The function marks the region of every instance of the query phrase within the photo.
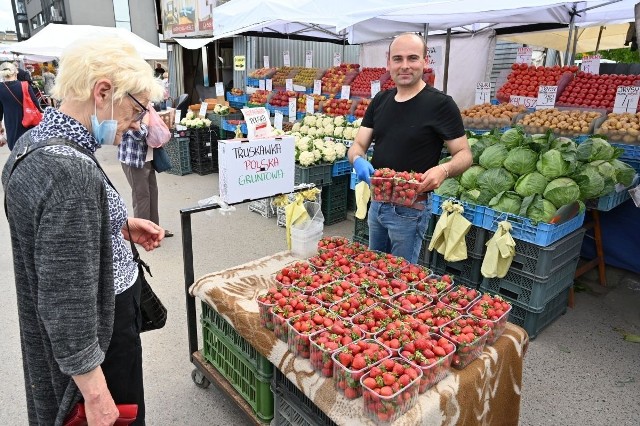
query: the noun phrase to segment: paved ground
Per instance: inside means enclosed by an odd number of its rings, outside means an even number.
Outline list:
[[[640,334],[640,278],[636,275],[608,268],[609,287],[604,289],[593,283],[594,275],[588,275],[580,282],[587,290],[576,295],[576,306],[541,333],[530,345],[526,355],[522,392],[521,425],[640,425],[640,344],[622,341],[622,332]],[[190,175],[179,177],[162,173],[159,177],[162,225],[176,233],[175,237],[166,240],[156,252],[142,255],[152,267],[154,288],[169,309],[169,320],[165,329],[143,335],[148,425],[245,425],[246,420],[229,400],[214,387],[205,390],[195,387],[190,376],[192,369],[188,352],[179,209],[197,205],[197,201],[217,193],[217,175],[202,176]],[[192,215],[195,272],[196,277],[285,249],[284,231],[276,226],[275,219],[266,219],[241,207],[229,216],[200,214]],[[26,418],[10,242],[6,220],[0,221],[0,280],[4,296],[0,301],[0,360],[0,419],[12,419],[12,424],[26,424]],[[121,168],[115,159],[115,148],[109,147],[100,150],[98,156],[113,182],[130,204],[130,192]],[[353,235],[353,221],[347,221],[325,228],[325,235]],[[5,147],[0,152],[0,166],[5,163],[8,152]]]

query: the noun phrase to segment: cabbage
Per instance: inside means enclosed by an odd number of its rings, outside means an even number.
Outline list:
[[[570,178],[564,177],[553,180],[549,183],[545,189],[543,194],[544,198],[551,202],[558,208],[576,201],[580,198],[581,194],[580,188],[576,182]]]
[[[545,199],[540,194],[536,194],[524,198],[521,205],[520,216],[524,216],[529,218],[535,222],[541,222],[548,223],[554,216],[557,210],[553,203]]]
[[[523,175],[532,172],[536,170],[536,164],[538,157],[537,153],[527,148],[521,147],[516,147],[509,152],[507,157],[503,163],[503,167],[516,175]]]
[[[485,148],[485,144],[481,141],[478,141],[472,144],[470,142],[470,148],[472,155],[474,164],[478,164],[480,155],[481,155]]]
[[[562,152],[577,152],[577,144],[572,140],[566,137],[559,137],[551,142],[550,149],[556,149]]]
[[[613,146],[610,145],[606,140],[599,138],[591,138],[578,145],[577,150],[577,159],[581,161],[590,162],[598,160],[612,160],[618,156]]]
[[[616,175],[616,170],[614,166],[610,162],[602,160],[598,160],[589,163],[584,166],[587,167],[594,167],[602,176],[606,180],[610,180],[615,181]]]
[[[503,191],[498,194],[489,201],[489,206],[495,210],[515,214],[519,214],[520,209],[522,201],[522,198],[516,193],[512,191]]]
[[[488,147],[483,151],[479,158],[479,164],[486,169],[498,168],[502,167],[502,165],[508,154],[508,150],[506,146],[502,144],[497,144]]]
[[[477,165],[472,166],[461,175],[460,180],[460,184],[466,189],[472,189],[477,187],[477,177],[487,169]]]
[[[565,176],[574,171],[576,166],[575,155],[574,153],[560,151],[555,149],[552,149],[539,156],[536,166],[537,171],[549,179],[554,179],[558,177]]]
[[[503,168],[492,168],[494,169],[489,169],[479,175],[477,179],[478,188],[483,192],[485,192],[494,195],[494,196],[503,191],[507,191],[512,189],[515,182],[514,177],[508,171]]]
[[[525,136],[525,138],[521,145],[522,146],[530,149],[538,153],[546,152],[549,148],[549,134],[536,134],[531,136]]]
[[[470,189],[472,190],[463,191],[460,195],[459,199],[462,201],[474,204],[482,204],[478,202],[478,200],[481,195],[481,191],[477,189]]]
[[[603,178],[595,167],[583,167],[578,173],[572,176],[579,187],[580,191],[580,198],[583,200],[594,198],[601,194],[604,188],[605,183]]]
[[[516,182],[514,188],[515,190],[520,196],[525,197],[536,194],[542,194],[548,183],[547,178],[535,170],[534,172],[521,176]]]
[[[609,161],[615,170],[615,181],[621,184],[626,187],[630,186],[633,182],[636,173],[635,169],[626,163],[617,159]]]
[[[497,136],[493,134],[489,134],[487,135],[483,135],[481,142],[483,143],[485,147],[488,147],[499,143],[501,139]]]
[[[510,149],[514,148],[520,145],[524,138],[523,134],[520,129],[515,128],[511,128],[503,133],[500,139],[501,142]]]
[[[447,197],[445,198],[452,197],[457,198],[461,190],[461,188],[457,180],[453,178],[446,178],[442,183],[439,188],[435,189],[434,193],[442,197]]]

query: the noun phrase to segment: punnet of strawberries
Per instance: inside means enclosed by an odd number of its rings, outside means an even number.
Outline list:
[[[363,339],[348,345],[333,353],[332,357],[334,364],[334,374],[336,390],[343,393],[347,399],[354,399],[362,396],[362,390],[360,379],[370,368],[385,359],[390,357],[390,352],[379,343],[370,339]]]
[[[453,278],[449,275],[446,274],[441,276],[437,275],[430,275],[425,279],[419,282],[413,283],[413,287],[418,290],[427,293],[431,297],[435,297],[442,293],[446,292],[453,286],[454,282]]]
[[[360,266],[356,271],[349,274],[343,277],[343,279],[352,283],[364,291],[372,280],[379,279],[385,279],[385,275],[381,272],[377,270],[370,268],[366,266]]]
[[[420,387],[419,392],[423,393],[428,389],[446,377],[450,369],[452,361],[456,348],[451,341],[436,333],[430,333],[403,345],[400,351],[400,356],[418,366],[422,370],[423,375],[420,381]]]
[[[363,293],[357,292],[329,306],[329,309],[334,312],[343,319],[348,320],[359,313],[368,309],[376,305],[377,301],[372,297]]]
[[[347,265],[351,262],[348,258],[341,254],[336,250],[328,250],[326,251],[320,252],[316,255],[312,257],[308,258],[308,262],[318,271],[323,270],[329,266],[340,265]]]
[[[297,279],[292,282],[293,287],[297,288],[301,290],[307,294],[311,294],[312,292],[334,280],[333,276],[328,273],[324,272],[316,272],[310,275],[304,275]]]
[[[392,203],[404,206],[412,206],[416,201],[419,194],[418,191],[423,177],[422,173],[416,172],[406,172],[397,172],[394,177],[394,181],[393,190],[391,198],[391,203]]]
[[[454,287],[446,293],[438,297],[439,301],[457,310],[462,313],[465,313],[468,307],[475,301],[480,298],[481,294],[476,290],[463,285]]]
[[[444,325],[461,316],[460,312],[450,307],[439,301],[432,305],[412,315],[414,320],[420,322],[428,327],[431,332],[438,332],[440,328]]]
[[[380,169],[376,169],[370,179],[371,185],[371,195],[373,201],[390,202],[392,198],[394,181],[395,171],[389,168],[384,168]]]
[[[507,322],[509,313],[512,308],[511,304],[498,295],[484,294],[468,308],[467,313],[472,316],[477,318],[489,320],[492,326],[486,344],[491,345],[502,335]]]
[[[431,275],[432,275],[432,271],[430,269],[420,265],[409,264],[394,275],[395,277],[408,283],[414,285],[416,283],[424,280]]]
[[[330,305],[358,292],[358,288],[347,280],[337,280],[329,283],[314,291],[312,295],[319,303],[328,308]]]
[[[384,273],[388,276],[392,276],[401,270],[405,267],[409,265],[408,261],[402,257],[395,256],[391,254],[386,254],[385,256],[378,259],[373,260],[370,264],[370,266]]]
[[[397,357],[386,359],[374,367],[360,379],[364,390],[364,409],[365,415],[377,423],[392,423],[404,414],[416,404],[419,390],[419,382],[422,376],[421,370],[411,363],[402,358]]]
[[[403,315],[398,308],[386,304],[380,303],[356,315],[351,318],[352,323],[359,326],[365,333],[368,338],[372,337],[377,333],[381,331],[391,322],[398,319],[402,319]]]
[[[337,320],[332,326],[311,336],[310,342],[311,344],[310,361],[315,371],[319,372],[325,377],[333,377],[333,365],[332,354],[337,350],[361,339],[364,335],[361,329],[347,321]]]
[[[310,275],[314,273],[315,269],[307,262],[298,261],[300,262],[295,262],[283,268],[275,275],[275,279],[279,282],[284,286],[292,286],[294,281],[305,275]]]
[[[387,324],[384,330],[381,331],[375,335],[375,340],[383,344],[386,348],[390,350],[393,356],[398,356],[398,351],[403,345],[416,339],[423,336],[421,333],[412,329],[410,325],[398,319]]]
[[[318,245],[318,250],[321,251],[333,250],[342,246],[351,243],[347,238],[340,236],[334,236],[332,237],[324,237],[319,240]]]
[[[317,308],[321,306],[307,295],[302,294],[286,298],[283,303],[281,298],[276,305],[271,308],[272,314],[272,320],[274,327],[273,331],[277,338],[286,343],[288,342],[288,333],[287,320],[300,315]]]
[[[393,306],[397,306],[403,313],[412,314],[432,304],[433,300],[426,293],[413,289],[409,289],[398,294],[391,299],[389,303]]]
[[[452,341],[456,344],[457,348],[452,364],[454,368],[462,369],[478,357],[482,352],[491,327],[488,320],[475,318],[475,317],[465,315],[458,318],[440,328],[440,334]]]
[[[369,265],[373,262],[379,259],[385,258],[388,254],[386,253],[368,249],[363,251],[356,254],[352,259],[354,261],[364,265]]]
[[[383,279],[375,279],[368,283],[364,283],[363,287],[367,288],[367,293],[375,297],[384,302],[389,303],[392,297],[407,290],[409,286],[406,282],[395,278],[385,278]]]
[[[292,318],[288,320],[289,331],[288,338],[289,349],[294,355],[298,355],[303,358],[309,358],[310,354],[310,346],[309,337],[317,332],[332,326],[338,318],[334,313],[323,307],[314,310],[306,312],[298,316]]]
[[[288,304],[288,299],[291,297],[297,297],[303,294],[297,289],[279,286],[269,287],[266,294],[262,294],[257,297],[257,301],[259,309],[260,324],[270,330],[274,330],[272,307],[276,305],[284,306]]]

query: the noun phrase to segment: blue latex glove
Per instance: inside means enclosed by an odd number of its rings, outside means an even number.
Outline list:
[[[370,176],[374,173],[374,169],[370,162],[366,160],[362,157],[357,157],[353,164],[356,172],[357,177],[362,181],[364,181],[370,184]]]

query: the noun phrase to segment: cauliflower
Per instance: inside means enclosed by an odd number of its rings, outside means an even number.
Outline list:
[[[335,126],[343,126],[345,123],[345,117],[343,116],[336,116],[333,121]]]
[[[359,118],[353,122],[352,125],[356,128],[360,127],[362,122],[362,118]]]
[[[344,127],[335,127],[333,135],[338,138],[341,138],[345,129]]]
[[[313,141],[313,145],[314,149],[318,149],[321,150],[325,147],[324,142],[322,139],[316,139],[314,140]]]
[[[299,130],[301,134],[308,134],[309,128],[307,125],[302,125]]]
[[[206,118],[203,120],[206,127],[210,127],[211,125],[211,120],[210,120]]]
[[[332,163],[334,162],[336,158],[336,154],[335,150],[331,148],[325,147],[322,151],[322,156],[323,160],[327,162]]]
[[[308,115],[304,117],[303,122],[306,125],[311,127],[316,125],[317,118],[315,116],[311,115]]]
[[[315,161],[319,161],[322,157],[322,152],[318,149],[314,149],[312,152],[313,155],[315,159]]]
[[[309,166],[313,164],[316,161],[315,156],[313,152],[305,151],[304,151],[300,153],[299,157],[299,161],[300,165],[305,166]]]
[[[280,129],[275,129],[274,127],[272,135],[273,134],[275,136],[281,136],[285,134],[285,132],[284,131]]]
[[[299,131],[301,127],[301,123],[299,122],[295,122],[297,123],[294,123],[291,129],[292,132],[299,132]]]
[[[315,133],[315,137],[318,138],[323,138],[325,135],[326,134],[324,128],[317,128]]]
[[[315,137],[316,135],[317,129],[314,127],[309,127],[307,134],[307,135],[311,137]]]
[[[195,113],[193,111],[189,110],[185,116],[185,119],[190,120],[194,118],[195,117]]]
[[[336,155],[336,159],[341,159],[345,157],[347,152],[347,149],[345,145],[341,143],[336,143],[334,147],[334,148]]]
[[[330,123],[333,127],[333,118],[331,117],[324,117],[322,121],[322,126],[326,128]]]
[[[324,130],[325,134],[329,135],[333,135],[335,128],[333,124],[329,124],[325,126],[324,125]]]
[[[345,127],[343,131],[342,138],[345,140],[353,140],[353,136],[354,136],[352,127]]]
[[[303,136],[296,144],[296,148],[297,148],[301,151],[309,151],[311,144],[311,138],[307,136]]]
[[[334,148],[334,147],[336,144],[335,140],[329,139],[325,141],[324,142],[324,147],[327,147]]]

